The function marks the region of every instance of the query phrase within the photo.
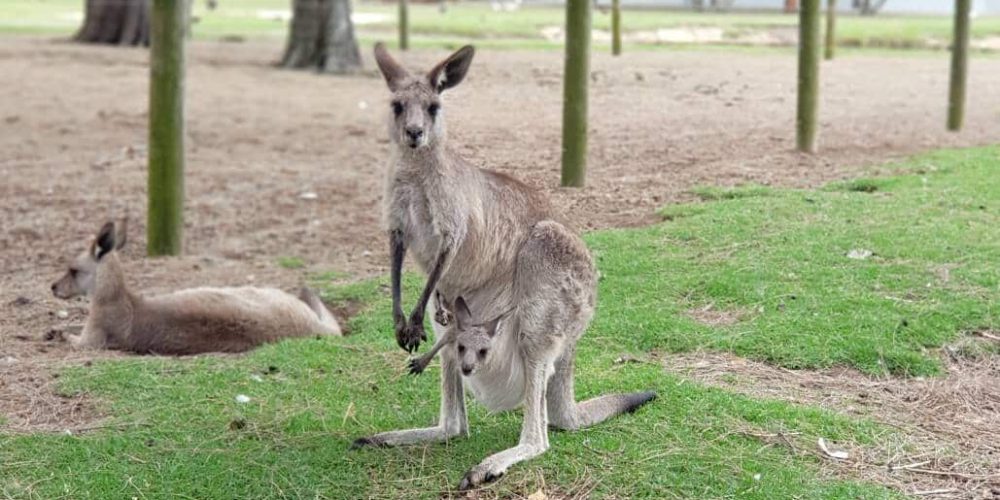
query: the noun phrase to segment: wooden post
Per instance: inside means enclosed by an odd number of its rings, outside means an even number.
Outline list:
[[[836,38],[835,33],[837,0],[827,0],[826,26],[825,41],[825,52],[824,56],[826,60],[833,60],[835,53]]]
[[[564,79],[563,126],[562,135],[562,169],[561,182],[563,186],[582,187],[585,183],[587,155],[588,105],[589,59],[591,35],[591,0],[567,0],[566,33],[566,49]]]
[[[150,256],[177,255],[182,249],[184,180],[184,36],[186,21],[186,2],[182,0],[153,0],[150,23],[151,33],[149,111],[147,252]]]
[[[399,0],[399,7],[398,18],[399,26],[399,42],[400,50],[409,50],[409,27],[408,4],[408,0]]]
[[[817,111],[819,87],[820,14],[820,0],[802,0],[800,7],[799,52],[798,69],[798,91],[796,129],[797,147],[799,151],[813,153],[817,152]]]
[[[621,54],[622,50],[621,29],[621,17],[620,0],[612,0],[611,11],[612,48],[612,54],[616,56]]]
[[[967,73],[967,55],[969,43],[969,24],[971,0],[955,0],[955,8],[951,63],[947,127],[948,131],[959,131],[963,126]]]

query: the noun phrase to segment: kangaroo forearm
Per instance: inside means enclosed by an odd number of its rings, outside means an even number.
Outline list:
[[[431,272],[428,278],[421,296],[410,317],[411,323],[422,323],[427,305],[448,262],[451,252],[450,246],[445,246],[439,254],[434,267]]]
[[[406,252],[406,247],[404,238],[401,230],[390,230],[391,277],[393,315],[395,320],[403,320],[404,314],[401,302],[401,277],[402,267]]]

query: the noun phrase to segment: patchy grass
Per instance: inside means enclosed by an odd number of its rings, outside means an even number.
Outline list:
[[[180,496],[203,498],[287,497],[360,498],[434,498],[454,487],[466,469],[487,455],[516,443],[520,424],[518,413],[492,415],[470,403],[471,438],[438,445],[355,451],[347,450],[353,438],[383,430],[430,424],[437,417],[437,364],[417,379],[404,374],[404,354],[393,344],[384,280],[337,288],[329,297],[332,301],[367,300],[373,305],[350,322],[354,335],[340,339],[297,339],[265,347],[245,356],[208,356],[190,359],[135,358],[102,362],[70,369],[61,376],[65,393],[87,392],[109,404],[110,419],[102,430],[80,435],[0,436],[0,495],[33,498],[102,498]],[[876,425],[777,402],[753,400],[665,375],[657,364],[614,363],[622,343],[597,330],[581,345],[578,390],[582,398],[616,390],[657,389],[661,397],[640,411],[578,433],[552,432],[552,450],[541,458],[513,468],[508,476],[489,490],[489,495],[527,494],[539,489],[568,492],[591,489],[597,496],[739,496],[744,498],[837,497],[889,498],[893,494],[874,485],[827,479],[815,459],[796,457],[780,447],[765,446],[748,432],[789,432],[863,446],[879,441],[888,431]],[[409,275],[406,289],[412,298],[420,280]],[[237,403],[236,395],[249,396],[249,403]]]
[[[306,264],[302,258],[294,256],[282,256],[277,259],[277,263],[280,267],[291,270],[304,268]]]
[[[643,229],[600,232],[588,237],[602,271],[601,310],[594,330],[612,332],[632,349],[680,351],[700,348],[720,349],[792,368],[817,368],[846,363],[871,374],[926,375],[938,372],[937,350],[961,331],[996,325],[1000,317],[1000,234],[995,229],[1000,224],[998,148],[941,152],[900,167],[921,173],[837,184],[821,191],[767,190],[767,196],[711,196],[716,202],[670,207],[664,211],[669,222]],[[708,328],[682,312],[709,304],[719,309],[740,309],[754,312],[744,321],[725,328]],[[846,257],[853,250],[868,250],[874,255],[860,260]],[[939,272],[943,265],[949,269],[946,280]]]
[[[899,167],[907,174],[878,182],[876,193],[832,187],[822,190],[767,190],[767,196],[732,196],[670,209],[674,219],[648,228],[597,232],[587,236],[602,271],[599,310],[593,326],[580,343],[577,384],[580,399],[611,391],[658,390],[660,398],[636,412],[577,433],[552,432],[550,453],[516,467],[485,496],[525,495],[543,487],[549,494],[591,492],[595,497],[890,498],[897,494],[872,484],[832,478],[818,458],[762,442],[759,436],[778,432],[812,444],[819,436],[844,446],[870,448],[900,437],[876,424],[786,403],[754,399],[668,375],[657,362],[619,363],[620,356],[649,361],[646,351],[716,348],[796,368],[849,364],[871,373],[928,374],[938,370],[934,349],[956,339],[960,330],[996,331],[1000,293],[1000,253],[997,148],[937,153]],[[323,295],[334,303],[369,303],[350,323],[350,337],[289,340],[242,356],[207,356],[188,359],[124,358],[67,369],[60,378],[65,394],[88,393],[107,404],[109,420],[97,431],[71,435],[0,435],[0,496],[38,498],[198,497],[432,498],[449,493],[468,467],[517,441],[520,423],[518,412],[492,415],[470,403],[471,437],[439,445],[348,451],[352,439],[378,431],[430,424],[438,416],[437,365],[416,379],[405,374],[405,357],[392,340],[387,283],[382,279],[328,288]],[[747,311],[738,322],[699,323],[686,312],[694,308]],[[422,279],[411,275],[406,278],[406,297],[414,298]],[[863,261],[844,256],[854,248],[871,249],[875,255]],[[948,266],[948,280],[940,279],[942,266]]]

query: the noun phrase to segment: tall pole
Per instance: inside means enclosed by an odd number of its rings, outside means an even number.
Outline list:
[[[835,53],[836,37],[835,33],[837,0],[827,0],[826,26],[825,41],[825,52],[824,56],[826,60],[833,60]]]
[[[817,111],[819,87],[820,16],[820,0],[802,0],[800,7],[799,51],[798,70],[798,91],[796,129],[797,147],[799,151],[813,153],[817,152]]]
[[[150,21],[151,39],[150,62],[149,121],[147,253],[151,256],[178,255],[182,248],[184,181],[184,36],[186,21],[186,2],[175,0],[153,0]]]
[[[967,55],[969,43],[969,30],[970,6],[971,0],[955,0],[955,9],[950,78],[947,129],[951,131],[958,131],[963,127],[967,72]]]
[[[587,130],[589,66],[589,58],[591,35],[591,0],[567,0],[566,33],[566,54],[565,59],[562,146],[562,169],[561,182],[563,186],[582,187],[585,183],[587,155]]]
[[[622,51],[621,28],[621,17],[620,0],[612,0],[611,9],[612,46],[612,55],[620,55]]]
[[[399,45],[401,50],[409,50],[409,27],[408,4],[408,0],[398,0],[399,4],[398,3],[399,10],[398,14],[399,30]]]

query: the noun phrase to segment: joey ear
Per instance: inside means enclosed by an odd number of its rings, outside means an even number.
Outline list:
[[[374,48],[375,58],[380,71],[386,82],[389,89],[393,92],[397,90],[401,81],[406,78],[409,74],[389,53],[382,42],[377,42]]]
[[[115,224],[112,222],[107,222],[101,229],[98,234],[94,243],[92,250],[94,257],[99,260],[115,248]]]
[[[115,249],[119,250],[123,248],[127,241],[127,237],[128,217],[122,217],[115,225],[115,230],[114,235],[116,246],[115,244]]]
[[[463,297],[460,296],[455,299],[455,308],[454,313],[459,325],[466,325],[471,324],[472,316],[470,311]]]
[[[433,68],[427,75],[429,82],[436,92],[440,93],[459,84],[464,78],[471,64],[475,52],[474,47],[470,45],[466,45],[457,51]]]
[[[488,322],[484,326],[489,337],[494,337],[497,332],[498,325],[503,316],[500,316]]]

